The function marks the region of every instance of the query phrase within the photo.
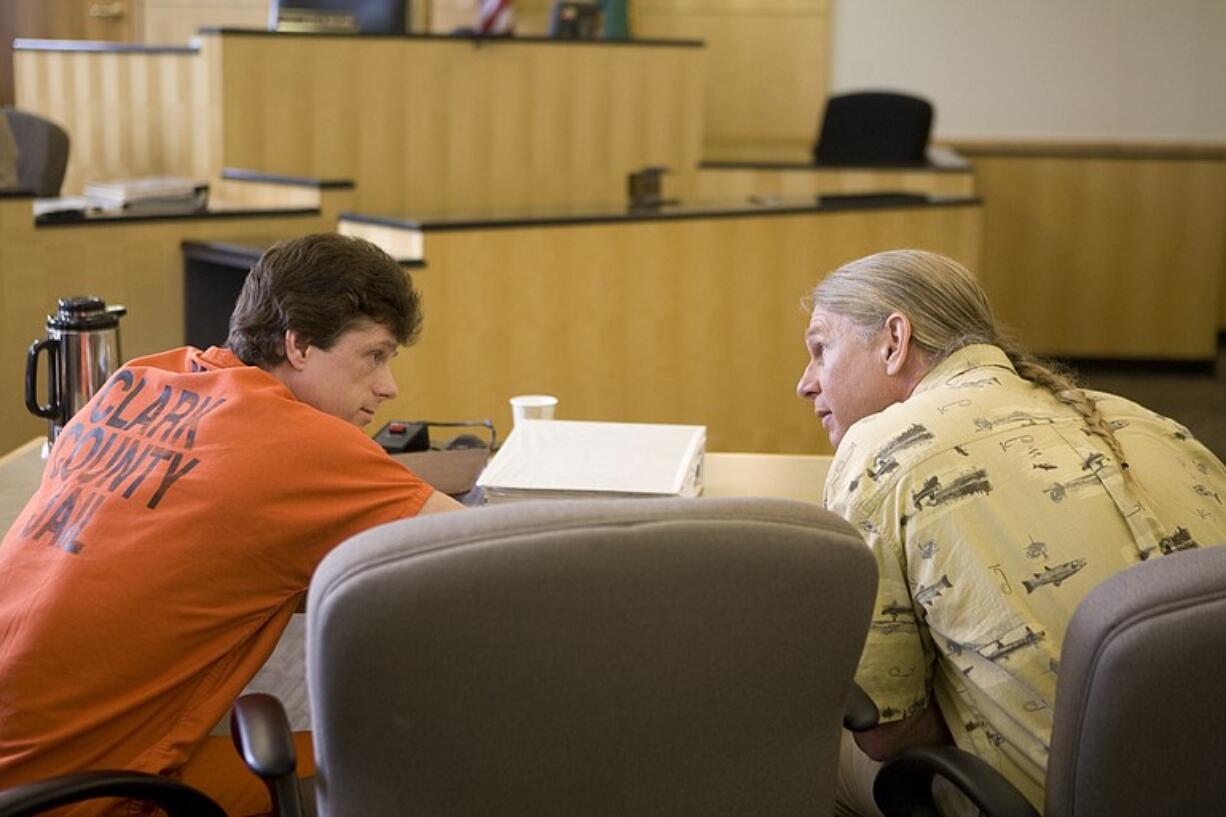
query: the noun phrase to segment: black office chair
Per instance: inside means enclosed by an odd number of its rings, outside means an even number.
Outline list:
[[[65,774],[0,791],[0,817],[32,817],[54,809],[99,798],[117,798],[144,802],[158,807],[169,817],[228,817],[223,809],[207,795],[192,787],[167,777],[123,770],[100,770]],[[245,696],[236,704],[231,715],[231,733],[238,752],[248,767],[265,782],[271,796],[274,815],[298,815],[303,812],[298,784],[295,774],[296,756],[288,719],[279,701],[268,695],[254,694]]]
[[[18,188],[40,197],[54,197],[59,195],[67,164],[69,151],[69,138],[65,130],[55,123],[36,115],[5,106],[2,111],[7,120],[17,146],[18,156]]]
[[[1226,674],[1226,546],[1176,553],[1133,567],[1103,582],[1083,599],[1070,624],[1062,650],[1047,775],[1044,815],[1052,817],[1179,815],[1183,817],[1220,816],[1226,808],[1226,746],[1220,737],[1226,729],[1226,702],[1221,683]],[[907,750],[884,764],[873,786],[876,802],[886,817],[917,817],[937,814],[930,789],[935,774],[948,779],[991,817],[1037,817],[1038,812],[995,770],[976,757],[950,746]]]
[[[828,97],[817,143],[814,147],[815,162],[819,164],[850,165],[912,164],[924,161],[933,119],[933,106],[924,99],[909,95],[887,92],[861,92]]]

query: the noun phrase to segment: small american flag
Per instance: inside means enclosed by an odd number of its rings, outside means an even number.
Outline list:
[[[514,33],[514,23],[513,0],[477,0],[477,20],[476,29],[479,34],[504,34],[509,35]]]

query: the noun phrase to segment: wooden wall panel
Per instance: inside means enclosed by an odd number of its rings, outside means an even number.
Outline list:
[[[367,211],[388,213],[624,202],[626,173],[654,163],[687,169],[696,165],[700,148],[702,51],[698,48],[486,43],[477,46],[468,41],[226,36],[221,39],[224,98],[224,160],[227,165],[298,175],[357,179],[359,206]]]
[[[79,195],[87,181],[136,176],[167,174],[211,178],[221,161],[208,124],[215,109],[207,61],[195,52],[143,53],[44,51],[15,51],[17,105],[61,124],[70,133],[70,157],[62,189],[63,195]]]
[[[1224,302],[1221,292],[1226,256],[1226,161],[1175,159],[979,155],[974,158],[978,189],[985,202],[982,275],[1001,321],[1014,327],[1023,341],[1040,353],[1084,358],[1155,358],[1215,360],[1216,338]]]
[[[29,198],[0,198],[0,381],[11,385],[0,391],[0,453],[46,431],[46,422],[28,415],[23,402],[25,351],[32,341],[45,336],[44,320],[61,297],[86,294],[101,296],[109,303],[125,304],[129,311],[120,324],[122,351],[126,359],[184,345],[182,239],[267,240],[332,229],[339,209],[351,206],[348,191],[324,192],[327,203],[317,215],[179,219],[35,228]]]
[[[647,0],[636,5],[636,35],[650,37],[696,37],[705,40],[709,56],[704,92],[705,116],[704,159],[806,161],[814,141],[828,86],[829,40],[828,0]]]
[[[266,28],[269,17],[270,0],[143,0],[144,8],[141,27],[141,41],[148,44],[186,44],[197,35],[202,27]]]
[[[630,5],[631,36],[704,40],[708,57],[704,86],[704,159],[806,161],[815,137],[829,82],[830,0],[635,0]],[[472,25],[473,13],[470,0],[432,0],[430,30],[445,34],[457,27]],[[542,35],[546,32],[552,0],[515,0],[516,32],[521,35]]]
[[[545,392],[559,396],[558,418],[707,424],[709,450],[806,453],[831,451],[809,405],[795,396],[794,387],[807,360],[802,338],[808,317],[799,302],[822,275],[847,260],[890,247],[918,245],[955,255],[974,267],[978,263],[979,211],[978,206],[777,216],[642,222],[577,226],[425,232],[425,268],[414,273],[425,302],[424,338],[394,363],[401,396],[383,407],[377,419],[491,417],[502,434],[511,427],[507,398],[516,393]]]
[[[15,98],[11,42],[17,38],[47,38],[116,41],[129,41],[138,39],[142,16],[142,0],[111,0],[101,3],[96,0],[0,0],[0,106],[14,105]]]

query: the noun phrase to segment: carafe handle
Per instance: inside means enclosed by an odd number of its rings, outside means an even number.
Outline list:
[[[52,337],[35,341],[29,348],[26,363],[25,386],[25,401],[27,409],[36,416],[51,419],[58,416],[62,408],[58,382],[55,373],[57,367],[56,362],[59,350],[59,340]],[[47,390],[49,403],[44,406],[37,403],[37,365],[39,353],[45,349],[48,354],[48,368],[49,374]]]

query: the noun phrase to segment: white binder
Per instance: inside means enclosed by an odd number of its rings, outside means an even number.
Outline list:
[[[706,431],[705,426],[544,420],[526,420],[518,423],[477,481],[489,503],[523,499],[568,498],[698,496],[701,490]]]

